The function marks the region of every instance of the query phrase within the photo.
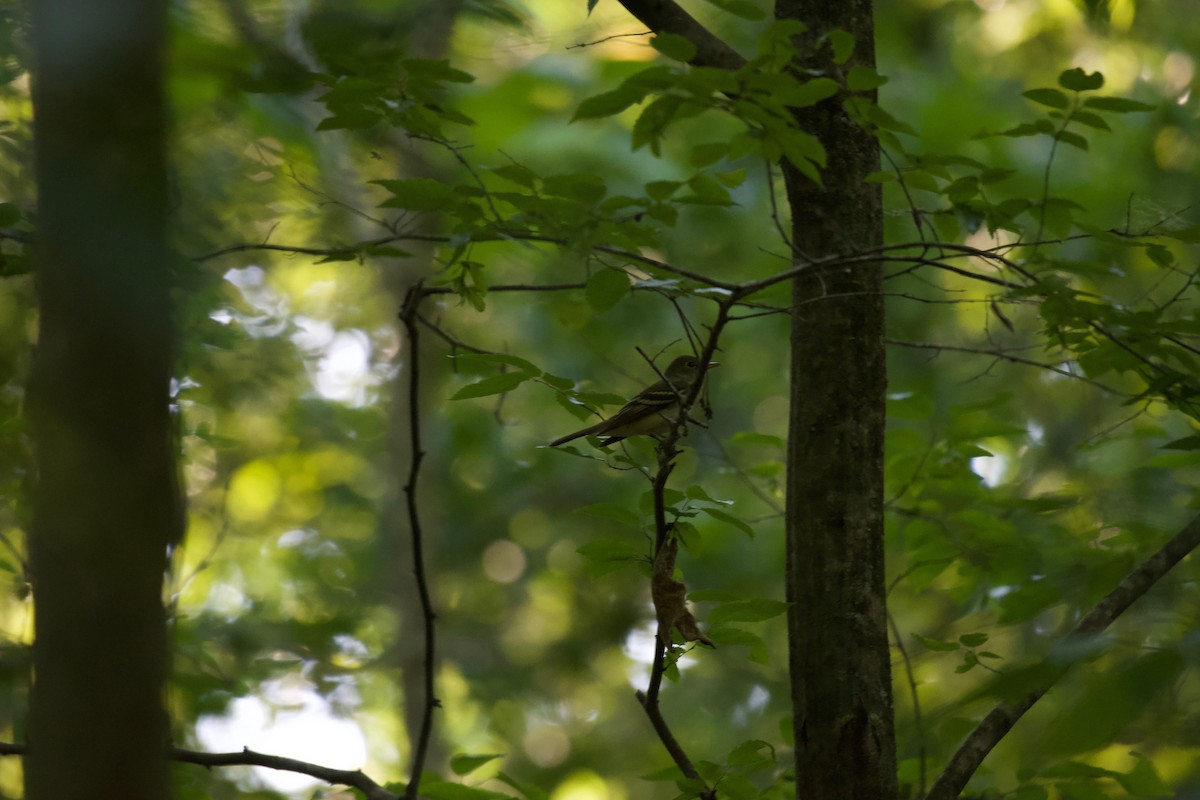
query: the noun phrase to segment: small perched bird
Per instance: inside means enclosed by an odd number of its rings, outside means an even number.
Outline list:
[[[709,362],[704,365],[694,356],[685,355],[675,358],[663,373],[666,380],[660,380],[640,392],[619,409],[612,417],[554,440],[549,445],[555,447],[585,436],[596,435],[607,435],[601,446],[607,446],[630,436],[641,435],[659,436],[667,433],[678,421],[680,399],[696,379],[700,372],[718,366],[718,362]]]

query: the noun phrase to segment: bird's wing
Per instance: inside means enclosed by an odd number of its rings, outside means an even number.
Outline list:
[[[662,416],[674,406],[678,404],[679,398],[678,387],[674,389],[664,380],[660,380],[643,390],[625,404],[612,416],[593,425],[559,438],[549,444],[552,448],[584,436],[609,434],[613,437],[605,444],[610,444],[628,436],[650,433],[659,426]]]

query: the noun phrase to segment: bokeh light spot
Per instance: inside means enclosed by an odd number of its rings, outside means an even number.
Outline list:
[[[492,543],[485,549],[482,558],[484,572],[490,579],[498,583],[507,584],[512,583],[519,579],[524,572],[526,565],[526,558],[521,548],[509,540],[501,540]]]
[[[564,761],[570,753],[570,741],[560,726],[546,724],[533,726],[528,730],[523,738],[522,746],[525,752],[532,762],[543,768],[548,768],[556,766]]]

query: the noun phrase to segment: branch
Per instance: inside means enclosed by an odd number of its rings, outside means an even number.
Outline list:
[[[1063,638],[1062,644],[1069,645],[1099,634],[1161,579],[1181,560],[1200,545],[1200,515],[1170,539],[1159,550],[1131,572],[1080,621],[1072,631]],[[930,790],[926,800],[953,800],[957,798],[989,752],[1012,728],[1016,723],[1070,668],[1065,666],[1022,700],[1012,705],[1000,703],[984,718],[959,748]]]
[[[1082,375],[1076,374],[1057,365],[1028,359],[1000,350],[990,350],[961,346],[907,341],[891,339],[885,339],[885,344],[917,349],[931,350],[939,353],[943,351],[965,353],[990,356],[996,359],[1039,368],[1089,384],[1110,394],[1129,397],[1129,394]]]
[[[918,742],[918,757],[919,763],[918,794],[924,794],[926,787],[926,766],[927,758],[926,737],[919,697],[918,687],[908,652],[903,643],[903,637],[893,615],[888,611],[887,618],[893,635],[895,646],[903,661],[913,709],[914,719]]]
[[[408,478],[404,487],[412,544],[413,567],[423,615],[424,647],[424,707],[420,730],[417,738],[409,782],[405,794],[406,800],[416,800],[431,737],[434,709],[441,705],[435,694],[434,678],[435,668],[435,616],[425,573],[422,530],[419,518],[416,490],[420,467],[425,454],[421,447],[419,404],[419,341],[418,308],[424,296],[424,285],[419,282],[408,288],[400,316],[408,338],[409,398],[408,410],[412,456]]]
[[[281,245],[265,243],[242,243],[228,246],[191,258],[194,263],[201,263],[234,253],[256,251],[267,251],[327,257],[352,253],[361,248],[374,247],[405,241],[414,241],[446,245],[452,238],[448,236],[416,233],[396,233],[346,246],[319,248],[291,245]],[[732,291],[739,288],[739,284],[720,280],[629,250],[607,245],[593,245],[594,250],[616,256],[634,263],[645,265],[710,287]],[[539,234],[527,231],[501,230],[490,234],[478,234],[472,239],[472,243],[516,241],[533,242],[566,247],[571,244],[567,239]],[[422,290],[428,294],[442,292],[437,286]],[[550,290],[568,288],[568,285],[552,285]],[[491,287],[492,292],[500,287]]]
[[[345,785],[360,790],[368,800],[399,800],[398,796],[382,787],[359,770],[342,770],[330,768],[294,759],[260,753],[246,749],[239,752],[208,753],[172,747],[167,754],[171,760],[208,767],[251,765],[309,775],[332,785]]]
[[[343,770],[331,768],[295,759],[261,753],[247,749],[237,752],[209,753],[170,746],[167,751],[168,759],[177,762],[195,764],[208,768],[230,766],[256,766],[308,775],[332,785],[345,785],[361,791],[368,800],[399,800],[398,796],[387,790],[359,770]],[[0,756],[26,756],[30,752],[27,744],[0,742]]]
[[[706,28],[672,0],[618,0],[628,12],[656,33],[671,33],[684,37],[696,47],[696,55],[688,62],[695,66],[705,66],[734,70],[746,65],[746,59],[729,45]]]
[[[700,785],[699,796],[707,800],[715,800],[716,792],[702,778],[665,721],[659,705],[659,696],[673,629],[678,626],[685,639],[707,643],[685,606],[684,594],[687,588],[673,578],[677,541],[671,537],[671,526],[666,517],[665,487],[675,466],[676,444],[687,422],[687,413],[699,396],[706,376],[703,366],[695,380],[682,391],[668,383],[677,392],[679,405],[678,421],[657,445],[658,468],[652,480],[656,534],[653,560],[652,595],[656,609],[657,627],[655,639],[655,652],[647,690],[635,693],[661,742],[683,774]],[[706,365],[715,353],[720,334],[729,320],[729,310],[737,300],[731,296],[721,299],[718,313],[698,358],[701,365]]]

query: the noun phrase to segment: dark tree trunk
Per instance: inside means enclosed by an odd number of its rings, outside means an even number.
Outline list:
[[[897,787],[889,647],[887,636],[883,556],[882,469],[886,375],[880,269],[859,267],[804,276],[795,283],[791,348],[792,368],[787,517],[790,668],[792,678],[798,797],[826,800],[893,800]],[[883,242],[879,186],[863,179],[880,166],[876,139],[850,120],[837,96],[802,115],[800,126],[820,139],[829,153],[821,188],[785,164],[786,189],[793,217],[792,238],[800,253],[813,257],[872,248]],[[804,67],[832,70],[830,49],[815,40],[829,30],[842,29],[854,35],[856,46],[852,63],[874,66],[872,0],[845,0],[835,3],[812,0],[777,0],[776,16],[804,21],[810,28],[801,43]]]
[[[168,796],[165,754],[168,730],[161,697],[166,666],[166,635],[161,593],[167,543],[177,539],[181,528],[168,402],[172,337],[169,312],[162,64],[166,6],[158,0],[36,0],[32,4],[36,63],[34,88],[36,167],[39,197],[38,266],[40,326],[29,408],[37,449],[38,471],[30,548],[36,607],[33,687],[28,728],[27,797],[33,800],[116,798],[159,800]]]

